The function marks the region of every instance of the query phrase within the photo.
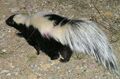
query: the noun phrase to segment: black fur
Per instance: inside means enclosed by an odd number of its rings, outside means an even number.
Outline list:
[[[6,21],[6,24],[12,27],[13,27],[19,31],[21,33],[16,34],[19,35],[17,36],[24,37],[28,43],[29,44],[35,48],[37,52],[37,54],[41,53],[39,51],[41,50],[47,54],[51,59],[52,60],[59,58],[59,51],[60,53],[63,57],[65,59],[61,59],[62,61],[60,62],[65,62],[69,61],[70,57],[71,57],[72,53],[71,49],[67,46],[65,46],[58,42],[52,38],[49,39],[42,37],[41,33],[40,33],[36,27],[35,29],[32,25],[28,27],[24,26],[26,25],[20,24],[19,25],[14,22],[13,19],[15,15],[10,16]]]
[[[68,46],[64,46],[61,50],[60,53],[61,55],[64,59],[61,58],[60,61],[63,62],[68,62],[70,60],[70,56],[71,57],[73,52],[72,51]]]
[[[55,14],[48,14],[43,17],[48,17],[49,20],[54,21],[54,26],[61,25],[61,26],[65,25],[65,24],[70,22],[70,19],[69,19],[65,17],[60,16]]]

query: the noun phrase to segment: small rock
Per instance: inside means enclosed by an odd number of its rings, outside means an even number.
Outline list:
[[[1,40],[5,35],[6,34],[1,34],[0,37]]]
[[[30,74],[28,77],[28,79],[37,79],[37,76],[33,74]]]
[[[5,18],[6,16],[7,15],[2,15],[2,18]]]
[[[9,34],[11,31],[11,29],[8,29]]]
[[[39,67],[35,64],[32,64],[31,67],[32,68],[34,68]]]
[[[0,25],[1,25],[5,22],[3,20],[0,20]]]
[[[9,73],[5,76],[11,76],[11,73]]]
[[[40,65],[43,70],[47,71],[51,66],[50,64],[44,64]]]
[[[2,49],[2,51],[4,54],[7,50],[6,49]]]
[[[0,74],[7,73],[10,71],[8,70],[2,70],[0,73]]]
[[[20,74],[18,72],[14,72],[15,76],[16,75]]]
[[[97,76],[95,76],[95,79],[99,79],[99,77]]]
[[[15,66],[13,66],[13,63],[10,63],[10,67],[13,68],[15,68]]]
[[[57,67],[57,69],[60,69],[60,67]]]
[[[16,8],[11,8],[11,12],[14,13],[20,10],[18,9],[20,8],[14,7]]]

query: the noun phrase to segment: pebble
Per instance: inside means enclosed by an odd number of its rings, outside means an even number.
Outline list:
[[[5,22],[3,20],[0,20],[0,25],[1,25]]]
[[[1,34],[0,37],[1,40],[5,35],[6,34]]]
[[[13,63],[10,63],[10,67],[13,68],[15,68],[15,66],[13,66]]]
[[[11,29],[8,29],[9,34],[11,31]]]
[[[20,73],[18,72],[14,72],[14,75],[18,75]]]
[[[10,71],[8,70],[2,70],[0,73],[0,74],[7,73]]]
[[[5,76],[11,76],[11,73],[9,73]]]
[[[31,67],[32,68],[34,68],[39,67],[35,64],[32,64]]]
[[[33,72],[39,71],[40,69],[38,65],[34,64],[30,65],[30,67],[31,67]]]
[[[2,51],[4,54],[7,50],[6,49],[2,49]]]
[[[18,9],[20,8],[14,7],[16,8],[11,8],[11,12],[14,13],[20,10]]]

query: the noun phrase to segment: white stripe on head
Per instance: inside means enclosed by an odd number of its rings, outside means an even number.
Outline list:
[[[25,24],[27,26],[31,25],[30,24],[30,17],[26,15],[20,14],[18,14],[14,16],[13,20],[18,24]]]

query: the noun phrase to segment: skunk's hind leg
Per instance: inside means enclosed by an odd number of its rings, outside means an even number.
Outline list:
[[[71,57],[73,52],[72,51],[69,47],[65,46],[60,50],[60,53],[63,58],[60,59],[61,62],[68,62],[69,61]]]

